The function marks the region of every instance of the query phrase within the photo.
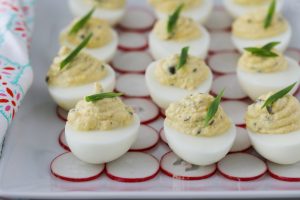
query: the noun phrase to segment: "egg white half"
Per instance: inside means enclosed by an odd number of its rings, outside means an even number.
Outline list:
[[[118,43],[118,35],[116,31],[114,30],[112,30],[112,41],[108,44],[99,48],[84,48],[82,51],[90,55],[99,60],[101,60],[105,62],[107,62],[111,61],[117,51]],[[66,46],[71,49],[77,48],[76,47],[76,45],[74,45],[65,40],[62,40],[61,38],[60,44]],[[64,29],[61,34],[67,34],[67,30],[65,29]]]
[[[242,6],[238,4],[234,3],[234,1],[232,0],[223,0],[223,4],[225,8],[228,12],[232,16],[236,18],[250,12],[252,12],[260,8],[268,8],[269,4],[267,4],[256,6]],[[276,11],[279,12],[282,10],[284,2],[283,0],[277,0],[276,3]]]
[[[127,152],[130,148],[137,138],[140,125],[140,121],[138,116],[134,113],[134,119],[133,123],[127,126],[111,130],[103,131],[99,130],[89,131],[80,131],[74,130],[67,122],[65,128],[65,134],[67,143],[69,147],[73,154],[81,160],[88,163],[97,164],[106,163],[114,160],[118,158]]]
[[[262,39],[255,39],[257,40],[251,39],[245,39],[237,37],[232,34],[232,39],[233,43],[237,49],[241,52],[245,52],[244,48],[249,47],[256,47],[262,46],[268,43],[276,41],[281,42],[274,48],[281,52],[284,52],[287,48],[290,42],[292,36],[292,32],[290,24],[288,22],[288,27],[286,32],[285,32],[280,35],[273,37]]]
[[[114,25],[118,23],[121,20],[125,13],[125,8],[112,10],[106,9],[97,8],[94,12],[93,15],[94,17],[106,20],[112,25]],[[79,17],[83,16],[87,13],[92,9],[92,6],[91,6],[87,4],[82,0],[69,0],[69,6],[71,11],[74,16]]]
[[[210,70],[207,79],[196,88],[197,89],[191,90],[187,90],[180,88],[172,86],[166,86],[162,84],[156,79],[155,74],[155,68],[158,63],[158,61],[155,62],[151,63],[148,67],[145,74],[147,87],[150,93],[150,95],[153,101],[160,107],[164,109],[168,107],[171,102],[177,101],[194,92],[207,93],[209,92],[212,84],[213,76]]]
[[[188,135],[180,132],[169,126],[164,121],[164,129],[166,138],[170,147],[179,157],[188,162],[192,164],[199,165],[209,165],[217,162],[223,158],[228,153],[232,146],[236,136],[236,127],[231,123],[230,129],[223,134],[218,136],[211,137],[195,136]]]
[[[48,86],[48,89],[50,94],[56,103],[61,107],[66,110],[70,110],[71,108],[75,107],[76,103],[84,97],[93,94],[94,90],[94,82],[88,84],[77,86],[68,87]],[[107,75],[101,80],[99,80],[99,82],[103,88],[104,92],[109,92],[113,91],[115,84],[116,76],[114,71],[109,65],[105,65],[105,67],[107,71]]]
[[[214,2],[211,0],[204,0],[202,4],[200,6],[189,9],[182,12],[182,16],[188,17],[194,19],[196,22],[203,23],[201,24],[205,23],[209,16],[213,8]],[[154,11],[158,19],[162,19],[168,17],[169,15],[169,14],[161,12],[156,9]]]
[[[199,25],[202,35],[199,39],[197,39],[190,41],[184,42],[168,41],[162,40],[157,37],[153,31],[149,34],[149,48],[152,55],[155,59],[156,60],[167,57],[167,56],[175,54],[180,52],[182,48],[189,46],[189,54],[195,56],[199,57],[204,59],[206,57],[208,50],[210,42],[210,36],[206,29],[203,26]]]
[[[262,156],[268,160],[279,164],[293,164],[299,161],[300,161],[300,130],[285,134],[263,134],[255,133],[249,130],[248,129],[248,133],[252,144],[256,151]]]
[[[246,72],[242,70],[238,67],[237,72],[237,76],[240,84],[245,93],[253,100],[256,100],[260,96],[269,92],[274,91],[278,91],[296,82],[297,82],[296,86],[292,89],[290,93],[293,94],[297,89],[299,85],[300,79],[300,68],[298,63],[294,60],[290,58],[286,57],[288,64],[288,68],[283,71],[271,73],[254,73]]]

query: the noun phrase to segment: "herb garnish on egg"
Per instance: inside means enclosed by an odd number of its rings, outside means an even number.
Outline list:
[[[101,93],[88,96],[85,97],[85,100],[88,102],[92,102],[108,98],[113,98],[118,97],[123,95],[122,93],[108,92],[106,93]]]
[[[278,100],[283,97],[291,91],[296,84],[298,82],[296,82],[291,85],[285,88],[270,96],[265,102],[262,107],[263,108],[267,107],[266,108],[269,114],[272,114],[272,105]]]
[[[279,44],[281,43],[279,42],[271,42],[267,44],[260,48],[256,47],[249,47],[245,48],[245,50],[257,56],[264,57],[276,57],[279,55],[275,53],[272,50],[273,48]]]
[[[76,57],[81,50],[86,46],[92,37],[93,35],[91,32],[76,48],[72,51],[71,52],[60,64],[60,70],[61,70]]]
[[[75,23],[71,29],[70,28],[69,34],[75,34],[86,24],[93,14],[95,10],[95,7],[93,8],[85,15]]]
[[[207,127],[211,122],[218,110],[220,102],[221,102],[221,99],[224,93],[224,89],[225,90],[224,88],[217,96],[210,105],[207,112],[205,119],[205,127]]]
[[[176,67],[176,70],[178,70],[183,67],[186,63],[188,58],[188,55],[189,47],[186,47],[182,48],[180,56],[179,61]]]
[[[182,4],[178,6],[174,12],[174,13],[171,14],[168,19],[167,28],[167,32],[168,32],[171,37],[174,32],[176,25],[177,22],[180,15],[180,13],[183,8],[184,4]]]
[[[271,25],[275,11],[276,7],[276,2],[277,1],[273,0],[270,5],[268,11],[268,12],[264,21],[264,28],[266,29]]]

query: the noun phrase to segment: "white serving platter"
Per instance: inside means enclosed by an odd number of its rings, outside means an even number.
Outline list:
[[[64,122],[57,117],[55,110],[56,106],[49,96],[44,78],[49,66],[59,47],[58,38],[59,31],[72,19],[67,6],[67,1],[51,0],[37,1],[35,29],[31,51],[31,55],[34,72],[34,84],[26,96],[22,105],[7,134],[0,161],[0,196],[8,198],[55,199],[80,199],[84,198],[99,199],[132,198],[136,199],[145,198],[161,199],[166,198],[223,198],[261,198],[300,197],[300,182],[285,182],[274,179],[267,175],[257,180],[246,182],[239,182],[226,179],[218,173],[208,179],[196,181],[188,181],[172,179],[160,172],[155,178],[149,181],[140,183],[122,183],[111,180],[104,174],[96,180],[82,183],[67,182],[56,178],[50,172],[49,166],[52,159],[65,151],[59,144],[57,140],[61,130],[64,126]],[[161,141],[158,146],[146,152],[160,159],[163,154],[169,151],[168,146]],[[150,124],[159,131],[162,125],[162,118]],[[295,47],[300,47],[299,40],[293,39]],[[144,4],[144,1],[139,0],[134,3]],[[292,6],[289,6],[290,14],[296,14],[292,12]]]

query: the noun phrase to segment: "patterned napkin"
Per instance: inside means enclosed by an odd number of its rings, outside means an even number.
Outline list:
[[[0,0],[0,146],[1,148],[6,131],[18,108],[25,94],[31,85],[33,77],[32,70],[29,61],[28,49],[30,44],[33,24],[33,8],[34,0]]]

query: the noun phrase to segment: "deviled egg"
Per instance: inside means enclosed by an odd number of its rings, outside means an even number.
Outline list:
[[[184,4],[183,10],[182,13],[183,16],[191,18],[197,22],[202,23],[204,23],[207,19],[211,12],[213,7],[213,1],[209,0],[148,0],[150,4],[154,9],[156,15],[158,19],[167,18],[179,5]]]
[[[200,57],[201,58],[205,58],[207,54],[209,46],[210,40],[209,34],[205,28],[192,19],[184,16],[180,16],[181,8],[182,10],[183,4],[175,10],[175,12],[168,18],[160,19],[155,25],[153,31],[149,35],[149,45],[150,51],[156,60],[178,53],[184,47],[189,46],[191,55]]]
[[[181,54],[176,54],[172,55],[160,60],[151,63],[148,67],[145,74],[146,78],[146,83],[152,99],[158,106],[164,109],[168,107],[171,102],[177,101],[194,92],[207,93],[209,92],[211,87],[213,78],[211,70],[209,68],[201,58],[190,55],[188,55],[188,48],[184,48]],[[186,62],[181,62],[184,60]]]
[[[98,59],[108,62],[112,59],[117,50],[118,42],[118,35],[115,30],[113,30],[105,20],[100,19],[96,18],[92,18],[93,9],[80,19],[75,19],[69,26],[62,31],[60,37],[60,41],[61,45],[64,45],[70,48],[73,48],[79,44],[83,40],[91,33],[93,33],[93,36],[89,42],[84,49],[85,52],[93,56]]]
[[[46,81],[48,85],[48,89],[50,94],[56,103],[62,108],[66,110],[73,108],[80,99],[89,94],[93,91],[93,83],[97,82],[101,83],[104,91],[108,92],[113,90],[115,85],[115,73],[111,67],[107,64],[83,52],[79,52],[74,58],[74,53],[78,48],[71,50],[67,47],[63,46],[60,50],[57,57],[53,61],[47,74]],[[68,60],[68,63],[65,62]]]
[[[230,14],[231,16],[235,17],[239,17],[247,13],[252,12],[259,9],[263,8],[267,8],[270,4],[272,0],[223,0],[223,4],[225,8]],[[283,0],[275,0],[277,1],[276,12],[280,12],[282,9],[284,2]]]
[[[109,162],[118,158],[127,152],[135,141],[138,135],[138,131],[140,124],[139,117],[136,115],[131,107],[125,105],[121,100],[118,93],[104,93],[98,89],[96,94],[86,97],[78,102],[75,107],[69,111],[68,117],[65,128],[65,134],[67,143],[73,154],[81,160],[88,163],[97,164]]]
[[[246,122],[247,128],[251,142],[256,151],[266,159],[279,164],[292,164],[300,161],[300,103],[296,98],[288,94],[278,99],[274,103],[274,92],[271,92],[259,97],[254,104],[249,106],[246,115]],[[268,100],[272,96],[272,101]],[[266,104],[267,102],[267,106],[263,106]]]
[[[217,162],[223,158],[229,151],[232,146],[236,136],[236,130],[235,126],[223,110],[219,105],[220,100],[220,96],[214,99],[214,97],[208,94],[195,93],[188,96],[181,100],[171,104],[166,111],[166,118],[164,122],[164,129],[166,138],[171,149],[182,159],[192,164],[199,165],[209,165]],[[214,115],[207,118],[212,112]],[[213,108],[218,110],[212,111]]]
[[[276,49],[282,52],[288,47],[291,38],[292,32],[291,27],[287,20],[279,13],[277,13],[272,9],[275,5],[274,6],[273,2],[268,10],[264,9],[260,9],[254,12],[248,13],[240,17],[235,20],[232,26],[232,40],[234,44],[240,52],[243,52],[245,47],[254,46],[262,46],[267,43],[274,41],[279,41],[280,45],[276,46]]]
[[[126,0],[69,0],[69,5],[70,9],[74,16],[79,17],[83,16],[86,13],[94,7],[96,9],[93,15],[94,17],[108,21],[111,25],[115,25],[116,24],[121,20],[125,13],[126,4]]]
[[[246,48],[246,50],[238,61],[237,76],[240,84],[245,93],[253,100],[257,99],[260,96],[269,92],[273,91],[277,91],[285,86],[296,82],[297,86],[292,89],[291,94],[295,92],[299,84],[300,80],[300,68],[298,63],[293,59],[285,56],[278,51],[275,50],[271,47],[279,43],[274,42],[266,44],[262,47],[254,47]],[[269,46],[271,49],[268,49]]]

